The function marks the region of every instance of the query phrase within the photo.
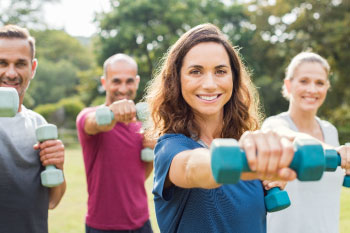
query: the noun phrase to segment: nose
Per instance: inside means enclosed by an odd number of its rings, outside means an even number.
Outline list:
[[[308,92],[313,93],[317,92],[317,86],[313,83],[311,82],[308,86],[308,90],[307,88]]]
[[[128,89],[126,84],[125,83],[121,83],[123,84],[120,84],[118,91],[123,94],[126,94]]]
[[[215,75],[213,73],[209,72],[205,75],[203,82],[203,88],[208,89],[215,89],[217,86],[215,78]]]
[[[6,77],[10,78],[11,79],[16,78],[17,76],[17,72],[15,67],[14,64],[10,64],[7,69],[5,73]]]

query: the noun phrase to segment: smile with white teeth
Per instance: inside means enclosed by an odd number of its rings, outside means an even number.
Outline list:
[[[218,98],[219,95],[208,96],[198,95],[199,98],[205,100],[210,101],[215,99]]]

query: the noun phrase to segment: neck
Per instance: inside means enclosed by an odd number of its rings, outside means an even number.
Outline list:
[[[220,137],[222,129],[222,124],[223,120],[222,116],[215,116],[213,117],[208,117],[204,119],[202,118],[196,118],[196,122],[197,122],[200,128],[200,133],[199,137],[204,143],[210,147],[212,140],[216,138]]]
[[[300,109],[298,109],[290,105],[288,112],[289,113],[291,118],[296,126],[300,132],[306,133],[323,141],[323,138],[322,131],[316,119],[316,111],[304,111]]]

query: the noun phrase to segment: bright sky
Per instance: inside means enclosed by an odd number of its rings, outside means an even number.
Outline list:
[[[73,36],[90,36],[97,31],[96,25],[93,22],[94,16],[94,12],[109,11],[109,0],[60,0],[60,3],[53,3],[47,4],[43,6],[45,20],[48,24],[50,28],[55,29],[63,29],[69,34]]]

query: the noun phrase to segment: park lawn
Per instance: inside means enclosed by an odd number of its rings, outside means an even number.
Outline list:
[[[81,233],[85,232],[84,222],[86,210],[87,192],[85,174],[81,150],[79,146],[74,148],[70,148],[66,150],[65,169],[64,173],[67,181],[67,190],[61,202],[57,208],[49,211],[49,233]],[[341,201],[340,226],[340,233],[346,233],[350,232],[350,189],[343,188],[342,192]],[[151,193],[153,182],[153,173],[146,182],[146,186],[152,226],[155,233],[159,233],[156,220],[153,200],[153,196]]]

